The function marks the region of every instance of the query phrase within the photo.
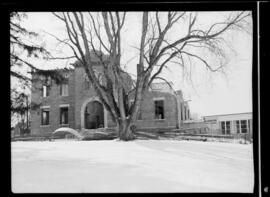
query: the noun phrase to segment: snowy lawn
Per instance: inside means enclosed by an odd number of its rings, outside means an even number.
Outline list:
[[[24,142],[12,142],[12,191],[15,193],[60,193],[103,192],[175,192],[253,192],[254,179],[252,145],[211,142],[189,141],[157,140],[140,140],[129,142],[113,141],[68,141]]]

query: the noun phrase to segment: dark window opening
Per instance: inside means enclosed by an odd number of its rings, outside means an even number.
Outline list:
[[[221,124],[222,134],[226,134],[225,124],[226,123],[222,121]]]
[[[60,124],[68,124],[68,107],[63,107],[61,108],[60,109]]]
[[[226,121],[226,134],[230,134],[231,133],[230,130],[231,126],[230,125],[230,121]]]
[[[44,125],[49,125],[49,109],[42,109],[41,116],[41,124]]]
[[[240,121],[238,120],[237,119],[236,124],[237,133],[240,133]]]
[[[162,119],[166,118],[164,116],[164,101],[162,100],[156,100],[155,103],[155,119]]]

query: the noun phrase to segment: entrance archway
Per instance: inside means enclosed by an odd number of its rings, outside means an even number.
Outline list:
[[[84,115],[85,120],[84,127],[86,129],[90,129],[103,128],[104,126],[104,112],[103,107],[101,103],[97,101],[92,101],[87,104],[85,108]]]
[[[103,128],[107,128],[107,111],[103,105],[98,98],[99,97],[93,97],[88,99],[82,104],[81,111],[81,128],[84,129],[90,129]]]

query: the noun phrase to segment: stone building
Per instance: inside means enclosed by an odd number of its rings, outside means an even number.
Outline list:
[[[37,79],[33,84],[31,98],[33,103],[39,103],[41,108],[31,111],[31,133],[35,135],[44,135],[49,134],[61,127],[69,127],[80,131],[84,129],[93,129],[102,127],[107,128],[113,128],[115,125],[110,115],[98,98],[95,91],[87,77],[83,67],[78,64],[74,64],[74,69],[60,71],[67,80],[64,83],[58,84],[55,81],[33,73],[33,79]],[[183,120],[191,119],[188,105],[183,99],[182,91],[173,91],[167,83],[153,83],[151,87],[144,95],[139,114],[135,123],[137,129],[155,128],[180,128]],[[91,58],[93,62],[96,73],[100,80],[102,80],[102,67],[95,58]],[[127,82],[132,80],[130,76],[126,75]]]

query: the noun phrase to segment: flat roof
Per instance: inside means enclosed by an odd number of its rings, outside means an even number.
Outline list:
[[[220,116],[227,116],[232,115],[245,114],[252,114],[252,112],[243,112],[241,113],[226,114],[222,114],[214,115],[204,116],[202,117],[207,117]]]

